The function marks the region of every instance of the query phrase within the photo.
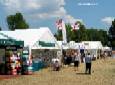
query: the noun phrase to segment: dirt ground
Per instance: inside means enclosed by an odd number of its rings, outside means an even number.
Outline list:
[[[85,68],[83,63],[81,64],[80,65],[79,71],[75,72],[73,68],[73,66],[67,67],[62,68],[61,71],[57,72],[53,71],[51,71],[51,68],[43,69],[34,73],[33,75],[25,75],[17,77],[10,78],[4,79],[0,79],[0,85],[115,85],[115,58],[113,59],[114,58],[109,58],[105,60],[101,60],[93,61],[92,66],[92,73],[93,74],[89,75],[84,74]]]

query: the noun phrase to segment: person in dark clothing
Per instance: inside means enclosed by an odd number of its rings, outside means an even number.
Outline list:
[[[78,55],[77,51],[74,55],[75,55],[74,60],[74,69],[76,72],[76,68],[77,66],[77,70],[78,72],[78,68],[80,63],[81,57],[80,52]]]
[[[67,56],[64,56],[64,65],[67,65]]]
[[[91,66],[92,58],[89,52],[88,54],[85,58],[86,69],[85,72],[87,75],[87,70],[90,75],[91,73]]]
[[[67,56],[67,65],[70,65],[72,61],[72,57],[70,56],[71,55]]]
[[[84,62],[85,54],[86,53],[82,53],[81,56],[81,62],[83,63]]]
[[[60,70],[60,66],[58,61],[56,59],[55,64],[55,71],[59,71]]]

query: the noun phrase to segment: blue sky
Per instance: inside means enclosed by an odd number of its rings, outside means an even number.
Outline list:
[[[53,33],[55,33],[57,29],[55,25],[56,20],[59,18],[63,18],[64,21],[68,23],[73,23],[76,21],[80,21],[88,28],[94,27],[95,28],[107,29],[111,24],[111,21],[114,19],[115,15],[115,10],[114,12],[115,6],[115,0],[0,0],[0,26],[1,26],[3,30],[8,30],[7,24],[6,21],[6,17],[11,14],[15,14],[17,12],[21,12],[24,16],[24,17],[26,20],[28,24],[29,22],[30,28],[48,27],[49,27]]]

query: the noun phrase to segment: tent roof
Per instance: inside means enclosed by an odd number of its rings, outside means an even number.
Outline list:
[[[41,37],[41,35],[47,30],[45,29],[46,30],[42,29],[24,29],[26,30],[22,30],[8,31],[0,31],[0,33],[3,33],[4,35],[8,35],[7,36],[17,40],[24,40],[25,44],[27,45],[31,44],[31,45],[37,40]],[[5,37],[0,37],[1,38],[3,38]],[[7,39],[9,38],[5,38],[6,40]]]
[[[107,51],[111,51],[111,48],[106,46],[107,47],[103,47],[103,50]]]
[[[83,45],[84,43],[85,49],[102,49],[103,46],[102,45],[101,41],[82,41]]]
[[[57,42],[60,47],[61,48],[66,49],[70,49],[69,44],[63,44],[63,41],[57,41]]]
[[[24,41],[24,45],[26,46],[30,46],[35,48],[39,48],[38,44],[37,46],[38,42],[38,41],[42,41],[49,42],[57,44],[57,41],[51,32],[48,27],[42,27],[39,29],[25,29],[21,30],[9,31],[0,31],[0,33],[4,33],[2,34],[9,36],[7,37],[0,34],[0,39],[8,39],[9,37],[13,39],[20,40]]]

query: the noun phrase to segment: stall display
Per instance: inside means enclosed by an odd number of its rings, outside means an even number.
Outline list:
[[[23,61],[22,68],[22,74],[32,74],[33,72],[33,68],[32,64],[33,64],[32,60],[32,56],[30,55],[29,54],[29,49],[30,48],[27,47],[23,48],[23,52],[22,63]]]
[[[36,50],[32,50],[33,60],[33,70],[36,71],[40,70],[41,69],[46,67],[51,66],[52,59],[57,57],[57,50],[53,50],[43,49],[40,49]]]
[[[21,74],[21,57],[18,55],[17,55],[16,51],[15,53],[11,51],[6,51],[5,55],[6,53],[5,57],[6,55],[5,63],[6,67],[5,65],[6,69],[5,70],[6,72],[6,74],[11,75],[16,75]]]
[[[6,68],[7,66],[6,71],[9,71],[5,73],[9,74],[12,74],[17,75],[19,71],[20,74],[20,72],[19,68],[21,68],[21,74],[30,74],[35,70],[35,66],[36,66],[37,69],[42,69],[40,68],[46,67],[50,65],[51,61],[52,58],[57,56],[57,52],[60,48],[58,44],[57,45],[57,41],[50,30],[48,30],[50,29],[46,27],[44,28],[45,27],[38,29],[32,29],[18,30],[20,29],[13,31],[0,31],[0,49],[2,45],[4,50],[5,49],[6,52],[6,48],[13,52],[20,48],[23,49],[22,53],[22,57],[21,55],[19,62],[18,60],[14,58],[10,58],[13,54],[9,57],[5,59],[9,61],[10,62],[5,62]],[[33,56],[36,56],[41,57],[41,61],[36,63],[36,62],[36,60],[34,58]],[[24,53],[26,47],[29,47],[29,49],[30,54],[28,54],[27,55],[25,51]],[[34,54],[32,50],[36,50],[37,52]],[[31,59],[30,56],[31,53],[32,55],[33,59],[32,57]],[[45,33],[48,36],[44,36]],[[35,63],[37,64],[37,67],[35,64]],[[10,46],[12,47],[7,47]],[[31,48],[31,52],[30,51]]]
[[[27,74],[32,74],[33,72],[32,60],[31,56],[28,57],[30,57],[27,61]]]
[[[10,38],[5,35],[2,36],[4,36],[8,38],[9,39],[0,39],[0,49],[3,49],[4,51],[4,57],[3,62],[4,60],[4,66],[3,64],[4,69],[1,71],[5,71],[3,72],[2,73],[2,74],[9,75],[17,75],[21,74],[21,68],[22,70],[21,63],[21,55],[22,57],[21,52],[22,50],[20,49],[23,49],[24,43],[24,41],[18,41],[14,39]]]

